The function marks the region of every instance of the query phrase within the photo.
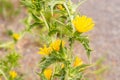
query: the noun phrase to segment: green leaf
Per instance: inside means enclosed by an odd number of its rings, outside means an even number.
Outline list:
[[[18,66],[19,64],[18,63],[20,62],[18,62],[20,58],[20,55],[19,54],[14,52],[15,53],[11,53],[6,56],[7,60],[8,63],[9,61],[9,65],[10,64],[14,67]]]
[[[39,17],[32,13],[31,13],[34,20],[38,22],[40,22],[40,21]]]
[[[43,60],[41,64],[40,62],[40,66],[42,69],[42,71],[52,64],[56,63],[57,62],[64,62],[65,61],[65,57],[63,57],[63,54],[55,51],[53,51],[50,55],[46,57],[44,61]]]
[[[93,72],[96,74],[99,75],[105,72],[105,71],[109,68],[105,66]]]
[[[72,69],[71,68],[71,73],[75,74],[81,72],[89,66],[91,66],[87,64],[83,64],[83,65],[76,67]]]
[[[31,24],[27,30],[29,31],[30,30],[35,27],[42,26],[42,23],[34,22],[36,23]]]
[[[57,33],[58,32],[60,31],[56,29],[57,30],[53,29],[53,30],[49,31],[48,35],[51,36]]]
[[[105,60],[105,57],[102,57],[98,59],[95,64],[98,66],[100,65],[101,66]]]
[[[9,36],[13,35],[13,31],[11,30],[7,30],[7,33]]]
[[[20,0],[21,4],[22,4],[27,7],[30,8],[32,8],[33,5],[32,5],[31,1],[25,0]]]
[[[13,69],[19,66],[20,55],[18,53],[14,52],[7,54],[6,56],[1,59],[0,60],[0,69],[1,69],[5,72],[7,73],[8,72],[12,69]]]
[[[90,49],[88,37],[86,36],[75,36],[75,39],[79,41],[84,47],[86,51],[88,58],[90,58],[90,55],[92,50]]]

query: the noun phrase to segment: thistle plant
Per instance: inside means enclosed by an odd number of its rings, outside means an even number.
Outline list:
[[[87,36],[84,33],[89,31],[93,29],[95,24],[91,17],[90,18],[84,15],[81,15],[78,11],[77,13],[77,9],[84,1],[85,0],[81,0],[80,3],[75,4],[70,0],[27,0],[22,0],[21,3],[25,5],[28,10],[29,14],[28,18],[26,20],[26,30],[30,31],[35,28],[38,27],[42,35],[45,35],[46,41],[43,45],[38,52],[38,54],[40,54],[42,56],[39,64],[40,71],[37,72],[41,79],[42,80],[84,80],[88,78],[84,78],[84,71],[93,64],[90,64],[92,63],[87,64],[78,56],[75,55],[73,51],[75,41],[79,41],[79,43],[83,45],[86,51],[86,56],[87,54],[89,61],[90,59],[91,49],[89,45],[89,40]],[[66,44],[69,44],[69,46],[66,46]],[[42,32],[43,30],[44,28],[44,32]]]
[[[8,54],[8,55],[5,59],[1,59],[0,62],[0,77],[1,79],[1,75],[6,80],[22,80],[22,77],[18,75],[18,74],[15,70],[16,67],[18,67],[19,63],[18,64],[19,56],[15,48],[16,43],[24,36],[26,32],[30,32],[33,33],[32,35],[37,33],[36,39],[38,36],[40,39],[39,43],[41,44],[37,54],[39,54],[41,57],[38,68],[39,68],[39,71],[36,71],[36,75],[40,76],[40,80],[91,80],[86,75],[90,73],[93,74],[93,73],[98,74],[104,71],[107,68],[103,68],[92,72],[90,68],[100,64],[102,60],[97,61],[96,63],[92,63],[91,54],[92,49],[90,47],[89,43],[89,39],[87,35],[85,33],[92,30],[94,28],[95,24],[92,18],[89,17],[85,15],[80,14],[77,10],[77,9],[81,4],[85,2],[85,0],[82,0],[78,3],[74,3],[70,0],[20,0],[22,5],[26,8],[28,12],[28,16],[24,20],[25,26],[25,30],[24,30],[19,33],[15,33],[11,31],[8,31],[8,32],[12,39],[13,40],[9,42],[4,44],[0,44],[0,48],[7,48],[13,53]],[[79,44],[83,46],[89,61],[89,64],[84,61],[78,56],[75,55],[80,53],[74,53],[74,51],[73,51],[75,47],[74,45],[76,41],[80,43]],[[10,76],[5,76],[8,75]]]
[[[22,78],[22,74],[21,76],[20,74],[17,70],[16,72],[17,67],[21,66],[19,64],[20,55],[18,53],[14,52],[7,54],[6,56],[0,59],[0,80],[4,80],[2,79],[7,80],[23,80]]]
[[[16,44],[18,41],[19,39],[20,41],[20,34],[12,32],[13,31],[9,31],[7,32],[8,34],[12,39],[12,40],[5,42],[1,43],[0,45],[0,49],[5,49],[5,50],[7,54],[2,57],[0,55],[0,80],[23,80],[23,75],[19,72],[20,64],[20,62],[19,64],[21,56],[16,49]]]

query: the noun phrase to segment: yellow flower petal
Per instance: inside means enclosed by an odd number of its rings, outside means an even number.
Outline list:
[[[39,49],[41,50],[37,53],[40,54],[45,55],[49,55],[51,53],[52,49],[51,47],[46,47],[46,45],[44,45],[44,47]]]
[[[82,59],[81,59],[78,57],[76,57],[73,65],[75,67],[82,65],[83,63]]]
[[[49,80],[50,80],[50,79],[52,75],[52,69],[45,69],[43,73],[44,73],[44,76]]]
[[[87,32],[93,29],[94,25],[95,25],[92,19],[87,17],[88,16],[79,16],[77,15],[72,22],[74,26],[78,32]]]
[[[55,41],[50,44],[50,46],[53,50],[58,51],[60,50],[60,47],[61,43],[63,48],[65,44],[65,42],[63,41],[58,39],[58,40]]]
[[[20,35],[16,33],[15,32],[12,36],[15,40],[19,40],[20,39]]]
[[[17,75],[16,71],[10,71],[9,74],[11,77],[12,79],[13,77],[13,79],[17,77]]]

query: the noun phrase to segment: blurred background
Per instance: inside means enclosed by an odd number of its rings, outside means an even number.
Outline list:
[[[93,18],[96,24],[94,30],[89,32],[89,37],[91,42],[91,46],[93,49],[92,55],[93,61],[94,62],[98,59],[104,56],[105,60],[104,61],[105,66],[109,66],[109,68],[107,72],[106,71],[103,77],[106,78],[103,80],[119,80],[120,76],[120,0],[89,0],[80,6],[78,10],[81,14],[86,15]],[[28,14],[27,13],[26,8],[25,10],[19,2],[19,0],[0,0],[0,43],[2,42],[6,42],[10,39],[6,33],[6,30],[12,30],[17,33],[24,29],[24,25],[22,21]],[[35,42],[34,36],[27,34],[24,38],[17,43],[17,48],[20,53],[24,56],[21,61],[21,66],[20,71],[25,73],[25,80],[37,80],[33,77],[37,77],[35,73],[34,72],[36,69],[37,64],[40,58],[38,54],[36,54],[39,46],[38,45],[36,40]],[[86,60],[86,56],[83,54],[85,53],[83,48],[79,45],[78,46],[76,42],[75,46],[76,46],[74,50],[76,54],[80,56],[85,60]],[[0,56],[2,56],[5,54],[6,54],[4,49],[0,49]],[[78,0],[73,0],[74,2],[78,2]]]

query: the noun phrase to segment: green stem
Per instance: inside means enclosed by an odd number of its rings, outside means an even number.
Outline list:
[[[66,25],[64,23],[56,19],[55,20],[55,21],[63,25]]]
[[[66,65],[65,63],[66,68],[65,69],[66,71],[64,80],[69,80],[68,77],[69,77],[68,74],[68,64]]]
[[[5,80],[9,80],[8,79],[3,71],[0,69],[0,73],[2,74],[5,79]]]
[[[86,1],[88,0],[83,0],[77,5],[79,6],[85,2]]]
[[[69,56],[70,54],[70,59],[74,59],[73,58],[73,55],[72,57],[74,46],[73,47],[74,41],[74,34],[72,34],[71,38],[72,36],[72,42],[69,44],[71,44],[70,47],[70,53]],[[72,61],[73,60],[71,60],[71,61]]]
[[[65,2],[64,4],[63,4],[66,9],[70,19],[73,30],[74,33],[75,31],[75,29],[73,25],[72,24],[72,20],[73,20],[71,16],[70,12],[67,5],[66,4]]]
[[[92,64],[92,59],[90,55],[89,60],[89,64]]]
[[[41,11],[40,13],[41,15],[47,28],[48,30],[49,28],[49,26],[45,17]]]
[[[5,44],[0,44],[0,48],[6,48],[10,46],[10,45],[14,43],[12,40],[11,42],[3,43]]]
[[[68,80],[68,71],[66,69],[67,72],[65,76],[65,80]]]
[[[65,3],[63,4],[67,11],[70,19],[72,23],[72,20],[70,12],[66,4]]]
[[[62,39],[62,29],[61,27],[60,36],[61,41]]]

